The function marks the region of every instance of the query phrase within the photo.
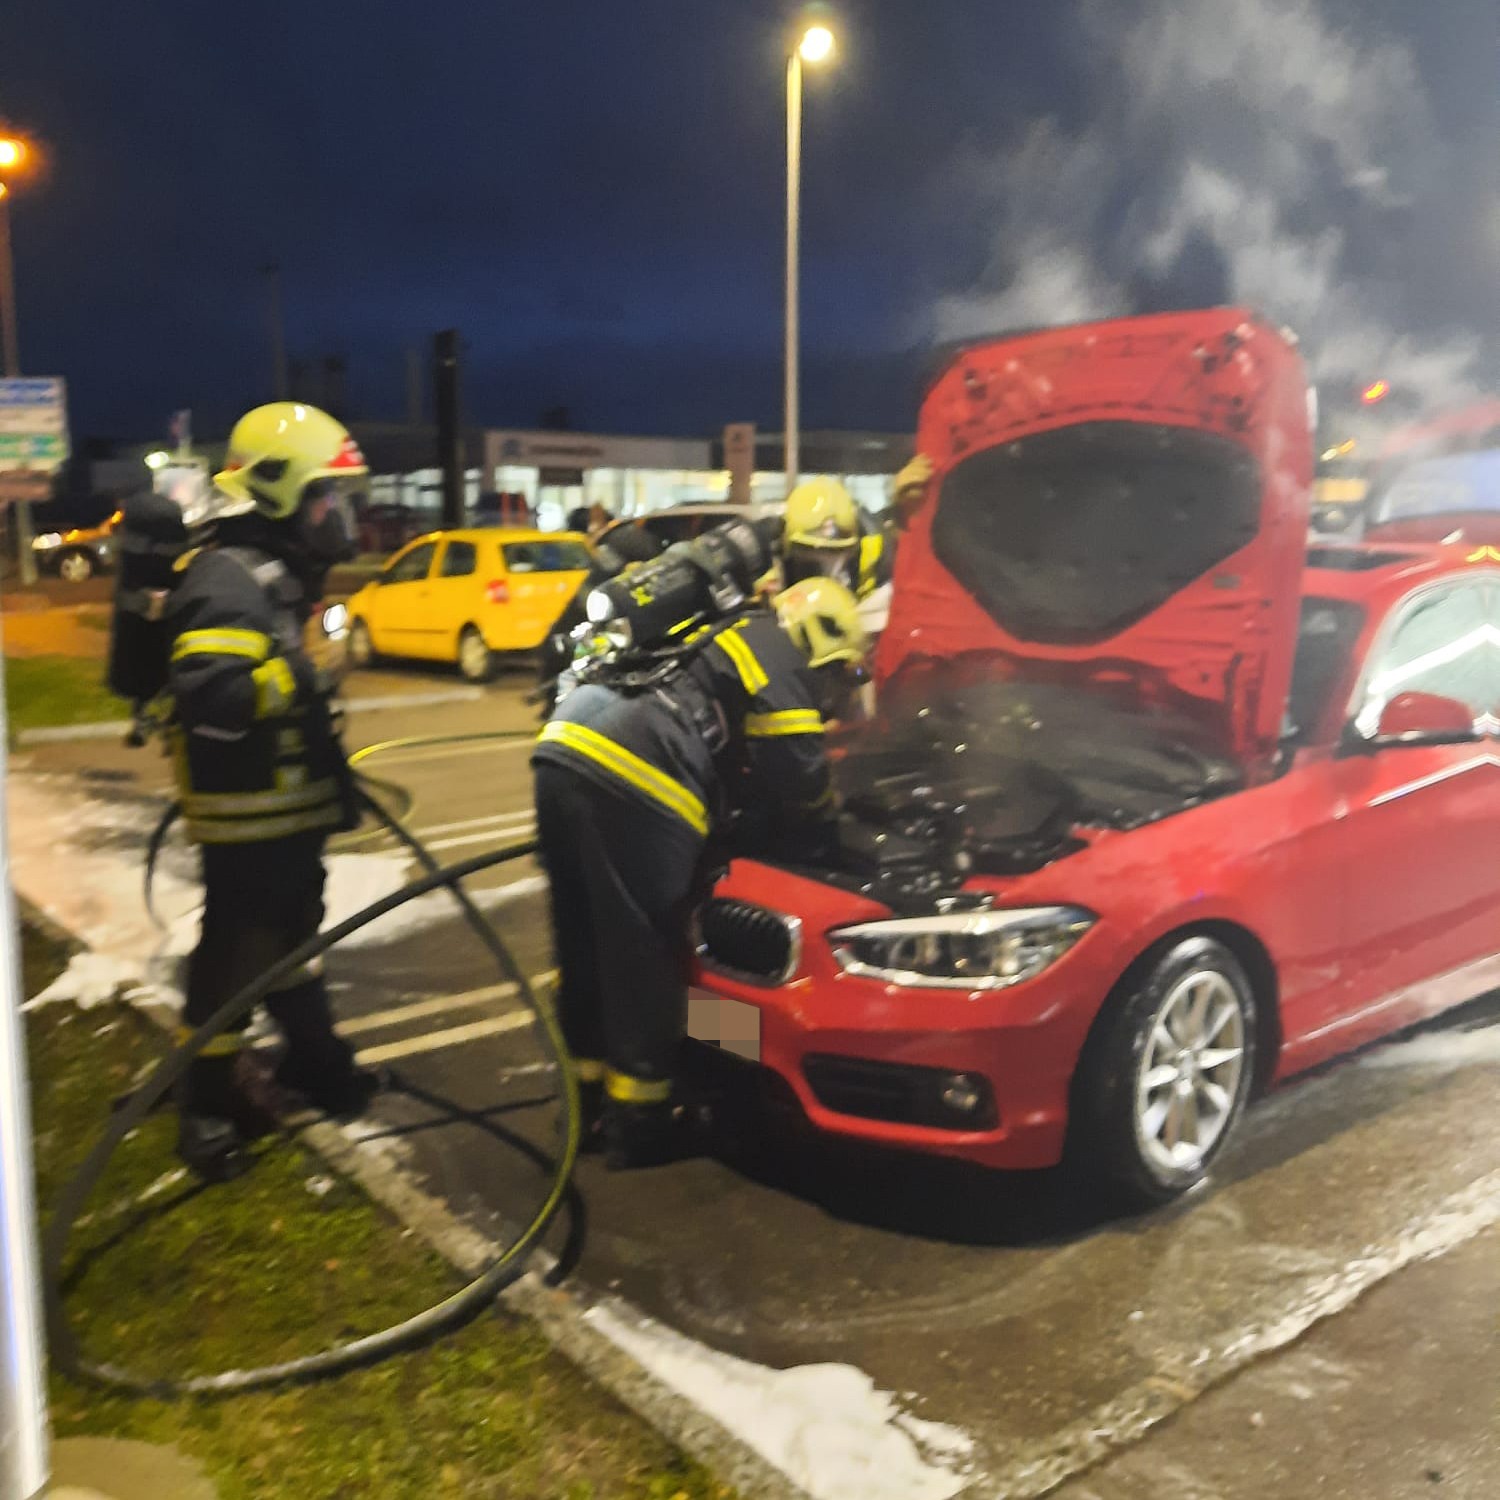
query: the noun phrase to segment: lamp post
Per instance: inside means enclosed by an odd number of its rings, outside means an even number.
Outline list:
[[[6,1375],[0,1383],[0,1492],[28,1497],[39,1494],[49,1475],[43,1340],[40,1310],[36,1211],[34,1199],[25,1043],[20,1013],[18,930],[8,867],[8,841],[3,803],[5,780],[3,697],[0,693],[0,1360]],[[9,187],[5,177],[25,167],[29,152],[24,141],[0,133],[0,324],[3,328],[3,373],[10,378],[20,375],[9,220]],[[23,581],[35,582],[28,508],[15,501]]]
[[[784,400],[784,450],[787,492],[795,486],[800,471],[799,390],[799,262],[803,62],[816,65],[829,61],[835,49],[835,34],[824,24],[807,25],[789,53],[787,68],[787,190],[785,298]]]
[[[19,377],[20,369],[13,259],[10,228],[10,189],[7,177],[26,169],[31,152],[26,142],[15,136],[0,135],[0,351],[3,355],[3,374],[10,378]],[[32,548],[32,528],[29,502],[16,500],[13,505],[19,571],[23,585],[30,587],[37,582],[36,564]]]

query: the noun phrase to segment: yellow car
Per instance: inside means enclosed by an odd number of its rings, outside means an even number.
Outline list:
[[[351,666],[365,666],[384,656],[456,663],[465,679],[479,683],[490,676],[496,653],[535,650],[582,583],[592,562],[587,540],[579,534],[487,527],[434,533],[416,539],[391,558],[380,574],[348,600],[348,656]]]

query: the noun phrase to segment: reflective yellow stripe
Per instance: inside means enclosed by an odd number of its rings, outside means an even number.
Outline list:
[[[258,842],[290,836],[297,833],[338,826],[342,819],[342,808],[338,805],[331,805],[302,813],[279,817],[224,819],[187,817],[185,821],[186,832],[190,839],[201,844],[229,844]]]
[[[296,695],[296,680],[289,663],[283,657],[276,657],[257,666],[252,673],[256,690],[256,718],[280,717],[291,707]]]
[[[707,837],[708,821],[704,804],[690,789],[615,742],[585,726],[555,721],[545,725],[538,742],[557,744],[591,760],[648,795],[688,822],[701,835]]]
[[[638,1079],[608,1068],[605,1073],[605,1086],[608,1097],[622,1103],[641,1104],[660,1103],[669,1100],[671,1092],[671,1081]]]
[[[739,625],[717,634],[712,643],[723,650],[734,666],[746,691],[753,696],[761,691],[768,685],[769,679],[751,649],[738,634]]]
[[[884,537],[877,533],[865,537],[861,542],[860,547],[858,579],[858,590],[860,597],[872,592],[877,585],[876,572],[884,551]]]
[[[288,790],[268,790],[232,793],[188,793],[182,799],[183,811],[187,816],[212,817],[252,815],[261,813],[276,814],[306,809],[320,803],[335,801],[338,783],[332,778],[324,778],[299,788]]]
[[[579,1058],[574,1060],[574,1067],[577,1078],[580,1083],[598,1083],[603,1081],[605,1076],[605,1064],[600,1060]]]
[[[269,657],[272,643],[270,637],[260,632],[239,629],[224,628],[185,631],[176,639],[172,654],[173,661],[195,654],[238,656],[261,662]]]
[[[205,1044],[198,1054],[202,1057],[212,1057],[233,1056],[246,1048],[248,1042],[243,1032],[227,1032],[215,1037]],[[197,1028],[187,1025],[180,1025],[175,1032],[176,1041],[180,1045],[191,1037]]]
[[[745,732],[748,737],[754,738],[817,734],[824,733],[825,726],[820,714],[813,709],[797,709],[761,714],[747,714],[745,721]]]

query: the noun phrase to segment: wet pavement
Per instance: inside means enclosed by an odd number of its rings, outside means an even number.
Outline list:
[[[587,1159],[551,1243],[583,1298],[612,1298],[715,1352],[774,1370],[847,1365],[896,1398],[925,1464],[905,1494],[1037,1495],[1087,1469],[1064,1493],[1072,1500],[1204,1500],[1268,1494],[1475,1494],[1458,1486],[1493,1460],[1500,1380],[1490,1347],[1475,1348],[1467,1382],[1442,1367],[1441,1344],[1481,1329],[1493,1345],[1500,1187],[1500,1005],[1480,1002],[1415,1039],[1386,1046],[1291,1085],[1253,1109],[1212,1185],[1173,1210],[1113,1223],[1053,1173],[1012,1176],[817,1141],[757,1086],[758,1070],[707,1049],[695,1049],[692,1077],[720,1103],[714,1155],[647,1173],[613,1177]],[[397,1071],[397,1084],[361,1128],[430,1193],[491,1239],[528,1216],[544,1186],[558,1126],[551,1078],[535,1036],[477,944],[436,895],[340,950],[329,963],[336,1001],[357,1046]],[[415,794],[410,819],[444,859],[459,859],[528,832],[529,786],[524,746],[455,746],[390,753],[369,767]],[[476,878],[475,897],[495,915],[529,975],[551,970],[543,881],[526,859]],[[499,689],[481,701],[380,718],[381,736],[529,726],[516,689]],[[340,903],[399,884],[401,862],[368,841],[342,859]],[[137,775],[100,765],[95,754],[94,794],[130,797]],[[88,765],[87,747],[52,756],[50,770]],[[1379,1489],[1370,1476],[1400,1473],[1405,1488]]]

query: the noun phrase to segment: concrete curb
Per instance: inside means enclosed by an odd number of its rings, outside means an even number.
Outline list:
[[[431,707],[451,703],[479,701],[484,695],[482,688],[469,687],[405,694],[394,694],[344,700],[341,705],[346,713]],[[132,720],[117,720],[75,725],[36,728],[19,731],[15,736],[18,747],[25,748],[45,744],[97,740],[121,740],[132,730]]]
[[[579,1282],[567,1289],[547,1284],[558,1263],[548,1252],[539,1249],[531,1256],[531,1269],[500,1294],[499,1302],[510,1311],[531,1321],[563,1356],[664,1437],[738,1491],[743,1500],[810,1500],[806,1492],[713,1418],[647,1370],[586,1320],[597,1294]],[[335,1169],[358,1183],[372,1200],[468,1278],[474,1276],[495,1259],[503,1247],[467,1225],[381,1153],[377,1144],[360,1140],[357,1124],[348,1128],[320,1120],[302,1127],[297,1135]],[[70,953],[85,952],[88,946],[17,893],[19,917]],[[159,1007],[123,1002],[164,1031],[172,1029],[172,1018]]]

